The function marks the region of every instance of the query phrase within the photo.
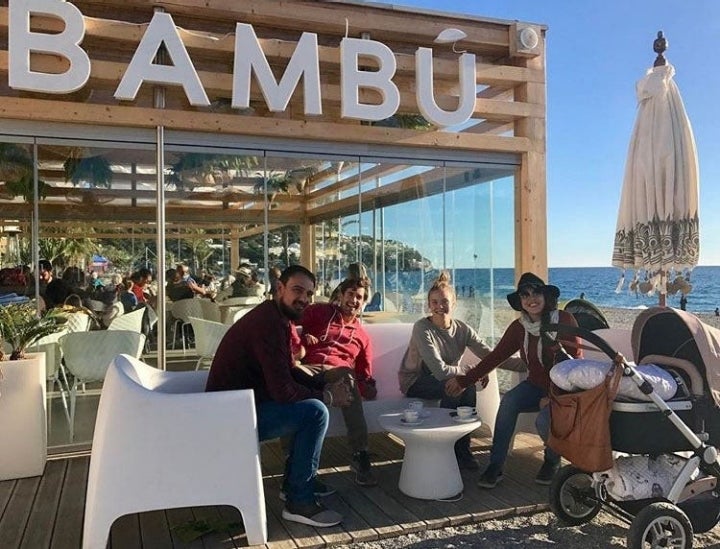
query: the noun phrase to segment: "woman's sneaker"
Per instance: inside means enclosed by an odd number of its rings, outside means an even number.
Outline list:
[[[477,483],[479,487],[490,489],[495,488],[499,482],[503,480],[503,474],[499,467],[494,465],[490,464],[481,475]]]
[[[297,503],[287,502],[282,512],[282,518],[286,520],[300,523],[316,527],[331,527],[340,523],[343,519],[342,515],[332,510],[328,509],[323,505],[317,501],[312,503]]]
[[[537,484],[544,485],[550,485],[555,474],[559,468],[559,464],[544,461],[539,471],[536,476],[535,481]]]

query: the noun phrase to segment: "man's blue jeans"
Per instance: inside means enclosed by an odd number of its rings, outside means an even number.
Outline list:
[[[259,403],[257,407],[258,423],[258,436],[260,441],[283,437],[287,437],[291,439],[284,483],[288,501],[295,503],[311,503],[315,501],[314,492],[314,481],[317,471],[324,438],[328,427],[329,413],[324,403],[316,399],[309,399],[292,403],[282,403],[271,401]]]
[[[490,456],[490,464],[501,471],[509,451],[509,447],[516,425],[518,414],[528,412],[540,412],[536,419],[535,425],[539,435],[546,442],[549,434],[550,422],[549,407],[545,406],[541,411],[539,405],[542,398],[546,397],[547,393],[544,389],[524,380],[503,395],[500,403],[493,433],[493,444]],[[560,463],[560,456],[551,449],[546,446],[544,452],[545,461],[555,464]]]

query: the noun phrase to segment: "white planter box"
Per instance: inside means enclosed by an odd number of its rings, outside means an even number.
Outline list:
[[[46,388],[46,376],[45,353],[33,353],[27,355],[26,359],[18,361],[1,361],[0,366],[3,377],[0,381],[0,465],[0,481],[42,475],[47,457]]]

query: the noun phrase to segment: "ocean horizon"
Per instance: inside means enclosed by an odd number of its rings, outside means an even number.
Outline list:
[[[629,290],[634,273],[626,270],[623,287],[616,291],[623,272],[616,267],[550,267],[548,282],[559,287],[561,292],[560,301],[566,301],[584,295],[584,298],[601,307],[640,309],[658,305],[658,294],[648,295]],[[494,299],[505,300],[507,294],[515,289],[514,272],[513,268],[477,268],[449,269],[459,298],[478,297],[489,298],[491,285],[494,289]],[[720,266],[697,266],[690,275],[691,292],[687,294],[687,310],[697,312],[713,312],[720,304]],[[438,269],[426,270],[421,281],[420,270],[398,273],[388,272],[385,292],[398,291],[408,294],[424,293],[438,274]],[[667,305],[679,308],[681,294],[667,295]],[[375,285],[379,290],[382,286],[382,275],[378,272],[378,279]]]

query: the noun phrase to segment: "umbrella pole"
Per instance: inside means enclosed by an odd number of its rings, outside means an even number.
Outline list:
[[[660,274],[661,277],[660,282],[659,303],[657,304],[661,307],[666,307],[666,300],[667,294],[666,296],[667,281],[666,277],[667,275],[666,271],[662,270]]]

